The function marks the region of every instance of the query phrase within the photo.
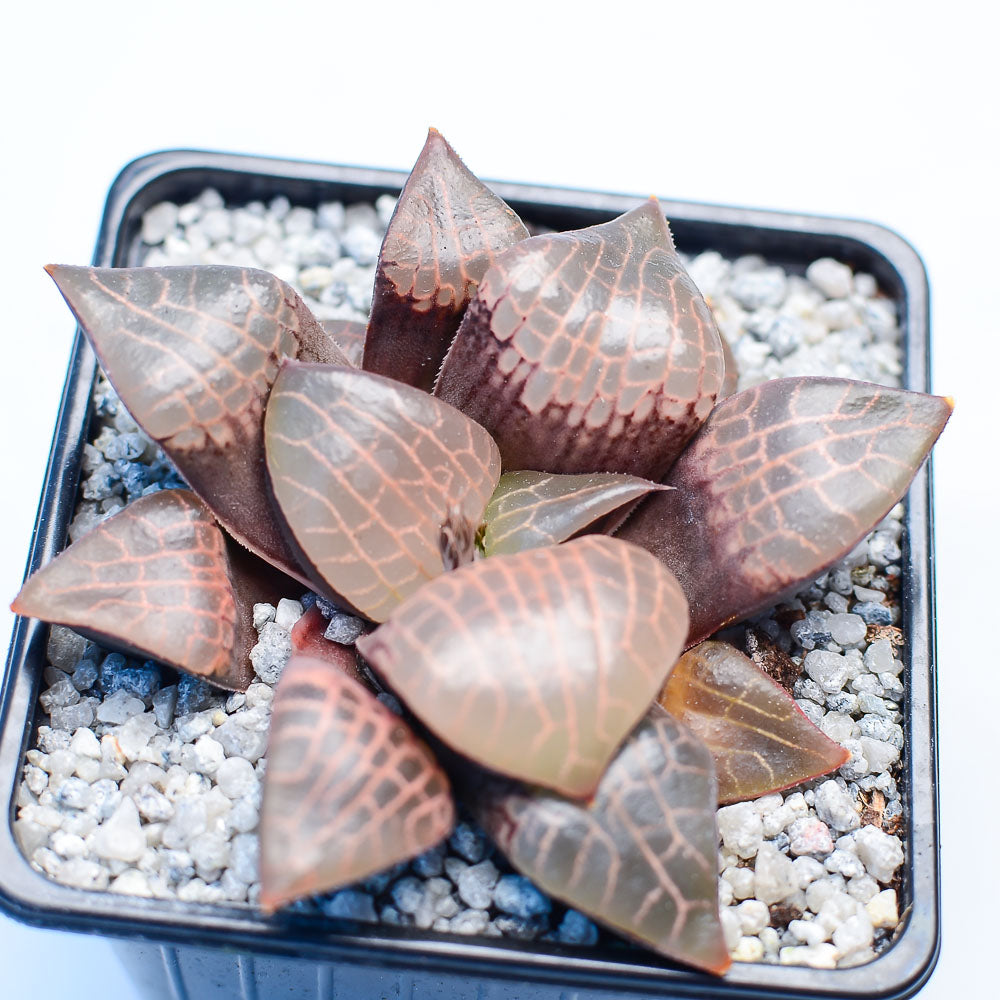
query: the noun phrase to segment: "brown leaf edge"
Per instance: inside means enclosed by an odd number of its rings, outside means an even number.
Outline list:
[[[679,659],[658,698],[660,705],[697,735],[713,754],[719,785],[719,803],[728,803],[749,799],[790,788],[839,768],[850,758],[849,752],[828,737],[808,719],[791,696],[738,650],[724,642],[705,641],[690,649]]]

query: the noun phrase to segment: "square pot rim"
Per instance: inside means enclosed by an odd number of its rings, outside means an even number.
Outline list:
[[[62,929],[158,940],[183,945],[214,945],[334,961],[371,960],[393,967],[443,972],[477,971],[500,977],[631,992],[661,989],[678,996],[829,997],[907,997],[920,988],[933,970],[939,951],[939,899],[934,586],[930,463],[917,473],[906,499],[904,602],[909,665],[904,724],[907,730],[905,880],[911,905],[895,942],[870,963],[831,970],[737,962],[722,980],[653,958],[654,964],[635,965],[553,945],[540,953],[534,943],[496,943],[428,932],[408,933],[373,924],[354,934],[360,925],[284,914],[265,918],[249,907],[149,899],[73,889],[34,871],[13,836],[16,792],[33,728],[40,673],[30,665],[43,662],[47,628],[42,622],[16,618],[0,702],[0,788],[9,788],[7,819],[0,826],[0,907],[24,922]],[[660,199],[675,231],[700,226],[728,233],[831,243],[870,258],[881,268],[881,280],[893,275],[903,307],[900,321],[905,343],[904,385],[928,392],[929,352],[928,283],[923,263],[914,248],[894,231],[868,221]],[[123,266],[129,251],[127,227],[142,199],[179,176],[206,187],[212,179],[239,174],[271,187],[341,185],[372,201],[380,192],[399,192],[406,172],[195,150],[167,150],[138,158],[124,167],[109,190],[93,259],[95,266]],[[72,511],[97,359],[77,328],[25,574],[49,560],[62,547]],[[529,219],[533,209],[612,215],[634,207],[642,198],[630,195],[504,182],[487,183]]]

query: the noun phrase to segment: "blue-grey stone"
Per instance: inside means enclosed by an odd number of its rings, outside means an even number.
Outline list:
[[[319,904],[323,913],[329,917],[355,920],[365,922],[376,922],[377,918],[373,897],[367,893],[352,889],[346,889],[336,893]]]
[[[90,659],[83,659],[76,666],[72,675],[72,682],[78,691],[84,691],[92,689],[98,681],[99,675],[99,669],[96,663]]]
[[[793,639],[806,650],[811,650],[832,641],[832,636],[828,627],[827,622],[830,616],[829,612],[809,611],[804,618],[792,624],[790,631]]]
[[[563,943],[591,946],[597,944],[599,932],[595,923],[581,913],[572,909],[568,909],[559,925],[556,936],[557,940]]]
[[[161,687],[161,674],[159,666],[152,660],[147,661],[140,666],[128,664],[120,654],[112,654],[103,661],[100,670],[100,687],[107,696],[123,690],[142,700],[148,706],[153,695]]]
[[[494,889],[493,899],[497,908],[508,914],[525,919],[541,916],[550,913],[552,904],[550,900],[524,876],[516,875],[503,875]]]
[[[178,692],[175,713],[179,715],[186,715],[206,709],[211,705],[214,691],[210,685],[200,679],[182,672],[179,676],[177,688]]]
[[[411,867],[415,874],[423,879],[439,876],[443,873],[445,850],[443,844],[439,844],[413,859]]]
[[[458,824],[448,841],[449,845],[455,853],[472,864],[476,864],[486,856],[487,846],[484,834],[477,828],[466,822]]]
[[[853,614],[860,616],[867,625],[892,625],[892,609],[884,604],[869,602],[857,602],[852,609]]]

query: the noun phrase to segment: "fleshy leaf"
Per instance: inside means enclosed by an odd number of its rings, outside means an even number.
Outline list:
[[[290,286],[265,271],[227,266],[108,269],[53,265],[48,270],[88,336],[107,375],[137,423],[161,445],[187,481],[236,539],[283,571],[307,582],[286,544],[267,500],[261,427],[266,398],[283,356],[345,364],[346,358]]]
[[[618,535],[656,554],[678,577],[691,605],[690,646],[711,635],[719,627],[775,603],[843,557],[900,499],[951,414],[951,403],[943,398],[845,379],[802,377],[769,381],[723,401],[663,481],[678,489],[648,498],[625,524]]]
[[[326,639],[325,634],[329,623],[316,604],[308,609],[292,628],[290,636],[293,653],[327,662],[353,679],[367,686],[368,682],[358,664],[357,654],[354,647]]]
[[[724,362],[724,375],[722,387],[717,398],[717,402],[732,395],[737,391],[739,374],[737,361],[727,338],[719,332]]]
[[[438,131],[431,128],[422,151],[404,187],[387,230],[379,259],[362,367],[430,391],[463,312],[496,254],[528,236],[527,229],[509,206],[485,186],[467,168]]]
[[[682,725],[664,713],[648,714],[610,764],[590,802],[581,803],[524,788],[498,785],[488,792],[479,818],[511,863],[545,891],[666,956],[721,975],[731,965],[719,919],[717,889],[716,785],[711,758],[706,748]]]
[[[674,668],[658,700],[669,713],[689,727],[704,742],[713,755],[719,784],[719,802],[746,800],[796,785],[842,766],[851,754],[826,736],[804,714],[788,693],[756,667],[751,660],[727,643],[707,640],[685,653]]]
[[[273,493],[292,538],[317,586],[332,599],[342,598],[367,617],[381,622],[403,598],[444,570],[440,546],[442,526],[459,515],[477,526],[499,477],[499,453],[486,432],[456,410],[422,391],[381,376],[352,369],[287,362],[275,382],[265,420],[268,472]]]
[[[16,613],[71,627],[105,644],[164,662],[230,690],[244,690],[253,677],[248,654],[258,638],[252,624],[253,603],[275,601],[291,582],[228,541],[200,500],[188,490],[166,490],[139,499],[95,527],[28,579],[11,607]]]
[[[327,663],[307,656],[293,656],[284,670],[275,695],[261,813],[261,906],[267,913],[295,899],[347,885],[431,848],[449,833],[455,821],[449,781],[424,744],[415,737],[407,725],[358,684]]]
[[[599,519],[649,492],[667,488],[638,477],[612,473],[561,475],[528,471],[503,473],[483,517],[486,526],[482,544],[487,555],[514,553],[525,549],[560,543],[577,534]]]
[[[416,714],[442,740],[461,753],[498,772],[579,796],[590,795],[612,754],[656,696],[681,647],[687,624],[685,602],[678,586],[658,561],[639,549],[602,536],[588,536],[562,545],[477,561],[435,579],[404,602],[381,628],[357,642],[360,652]]]
[[[361,366],[367,327],[364,322],[342,319],[327,319],[320,321],[321,328],[330,336],[352,366],[360,368]]]
[[[658,480],[710,412],[723,381],[722,349],[712,313],[680,262],[659,204],[653,199],[611,222],[577,231],[529,238],[502,254],[484,277],[445,360],[434,392],[485,426],[498,442],[505,468],[567,473],[623,472]]]

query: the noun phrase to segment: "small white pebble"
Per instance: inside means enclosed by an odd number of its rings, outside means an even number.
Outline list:
[[[768,907],[758,899],[746,899],[734,908],[739,917],[744,935],[756,935],[770,923],[770,916]]]
[[[781,965],[806,965],[814,968],[829,969],[836,968],[838,953],[834,945],[826,943],[807,946],[789,946],[780,948],[779,959]]]
[[[875,895],[865,903],[867,913],[873,926],[877,928],[886,928],[890,929],[896,927],[898,923],[898,907],[895,889],[885,889]]]
[[[758,962],[764,957],[764,947],[758,936],[742,936],[735,949],[732,950],[731,956],[734,961],[743,962]]]
[[[275,610],[274,623],[283,628],[290,630],[303,615],[303,609],[302,605],[299,601],[283,598],[279,602]]]

